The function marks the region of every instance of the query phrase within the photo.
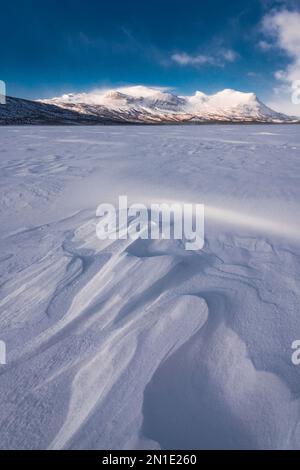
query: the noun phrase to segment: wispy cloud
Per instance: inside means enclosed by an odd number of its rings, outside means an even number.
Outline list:
[[[221,50],[214,55],[202,54],[189,54],[185,52],[175,53],[171,55],[171,61],[181,66],[189,66],[198,67],[206,65],[221,67],[223,67],[226,62],[233,62],[237,59],[238,55],[236,52],[230,49]]]

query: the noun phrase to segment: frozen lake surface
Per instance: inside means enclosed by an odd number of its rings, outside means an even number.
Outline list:
[[[228,125],[199,126],[0,127],[1,203],[0,278],[0,337],[7,345],[7,365],[0,365],[0,447],[4,449],[248,449],[281,449],[300,448],[300,366],[293,365],[291,343],[300,338],[300,126]],[[98,240],[95,233],[97,205],[103,202],[115,202],[124,193],[133,202],[189,202],[206,204],[204,250],[189,253],[179,240]]]

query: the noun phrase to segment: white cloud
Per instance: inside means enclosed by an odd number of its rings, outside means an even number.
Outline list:
[[[222,50],[217,54],[213,55],[195,54],[189,54],[185,52],[175,53],[171,56],[171,60],[181,66],[196,66],[211,65],[216,66],[223,67],[225,62],[233,62],[237,59],[237,55],[231,48],[226,50]]]
[[[277,87],[273,90],[273,97],[269,104],[275,108],[287,113],[296,115],[300,115],[300,106],[292,104],[292,83],[300,79],[300,13],[297,11],[281,10],[268,15],[263,20],[263,30],[266,36],[274,41],[274,45],[286,53],[290,60],[290,63],[285,70],[277,70],[274,75],[277,80],[281,82],[281,86]]]
[[[300,78],[300,13],[295,11],[282,10],[282,11],[266,16],[263,22],[263,27],[266,34],[268,34],[274,38],[278,47],[287,53],[291,60],[291,63],[283,75],[280,70],[278,77],[281,80],[285,80],[291,82]]]

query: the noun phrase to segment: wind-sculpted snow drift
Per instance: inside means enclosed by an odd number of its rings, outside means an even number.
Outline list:
[[[291,363],[291,342],[300,338],[299,296],[299,172],[300,140],[296,127],[279,125],[274,133],[261,126],[217,126],[195,127],[119,127],[99,128],[1,128],[1,282],[0,323],[1,339],[7,344],[7,364],[0,367],[0,447],[8,449],[132,449],[300,448],[299,404],[300,369]],[[157,201],[197,202],[206,204],[205,245],[202,251],[186,251],[182,240],[99,240],[96,236],[96,206],[102,202],[114,202],[120,193],[147,204]]]
[[[199,91],[191,96],[180,96],[164,90],[142,86],[131,86],[106,91],[100,90],[90,93],[68,94],[51,99],[35,101],[22,100],[15,98],[7,98],[7,104],[0,107],[0,124],[69,124],[126,123],[141,124],[181,123],[234,122],[238,123],[243,122],[251,123],[255,122],[270,123],[298,123],[299,119],[287,116],[271,109],[262,103],[254,93],[245,93],[229,89],[224,90],[213,95],[207,95]]]

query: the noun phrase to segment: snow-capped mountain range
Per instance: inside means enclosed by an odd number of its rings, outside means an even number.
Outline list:
[[[268,122],[272,123],[299,122],[296,118],[290,117],[272,110],[260,101],[254,93],[246,93],[229,89],[224,90],[212,95],[207,95],[200,91],[191,96],[179,96],[165,89],[140,86],[130,86],[105,91],[101,90],[89,93],[65,94],[60,97],[32,102],[8,97],[7,106],[0,106],[0,123],[69,123],[191,123],[214,122]]]

